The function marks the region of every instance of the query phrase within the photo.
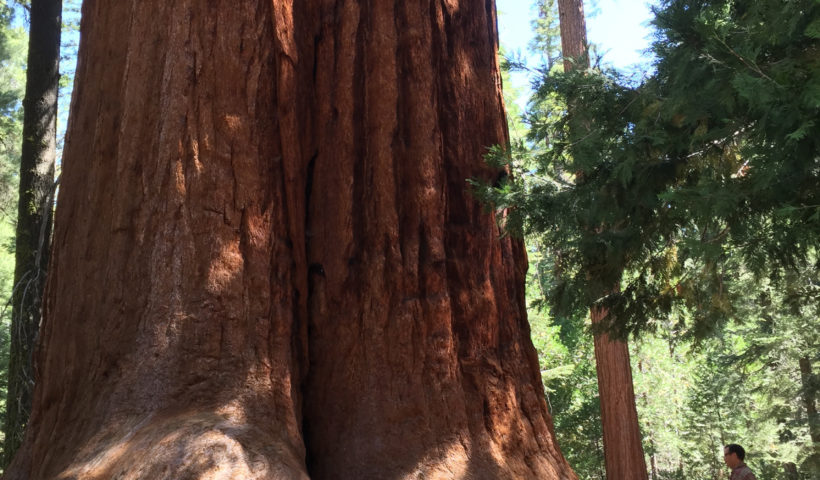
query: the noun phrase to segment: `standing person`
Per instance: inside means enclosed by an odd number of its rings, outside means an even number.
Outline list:
[[[724,461],[729,468],[731,468],[730,480],[756,480],[756,477],[744,462],[745,456],[745,450],[740,445],[734,444],[730,444],[724,447]]]

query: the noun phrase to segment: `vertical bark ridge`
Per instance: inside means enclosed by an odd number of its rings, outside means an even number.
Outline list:
[[[317,278],[322,294],[313,298],[310,342],[311,360],[306,402],[306,439],[313,478],[405,478],[427,476],[446,478],[571,478],[554,443],[526,322],[523,300],[524,250],[509,240],[501,241],[493,220],[467,191],[465,179],[496,174],[481,161],[487,147],[506,141],[495,58],[495,19],[482,2],[449,2],[411,1],[398,4],[346,1],[323,12],[329,20],[323,26],[337,25],[339,35],[321,33],[317,61],[320,68],[334,69],[334,83],[316,82],[316,110],[331,109],[330,120],[315,127],[318,149],[311,219],[310,263],[324,267]],[[356,95],[353,78],[361,78],[364,97]]]
[[[527,259],[521,243],[501,240],[493,219],[484,214],[481,207],[465,189],[464,178],[480,176],[487,179],[498,174],[475,160],[483,157],[489,145],[506,142],[506,123],[496,121],[501,115],[491,115],[486,112],[499,112],[503,105],[496,55],[482,54],[488,50],[497,51],[496,19],[493,10],[476,2],[468,2],[443,15],[449,57],[442,52],[443,66],[456,81],[449,84],[441,81],[442,105],[459,105],[455,118],[443,110],[440,114],[443,138],[447,139],[444,152],[449,194],[447,249],[452,260],[448,261],[448,274],[463,290],[452,297],[457,299],[454,317],[459,338],[462,372],[480,385],[481,394],[490,408],[482,413],[492,428],[489,433],[495,454],[507,459],[509,465],[503,465],[505,474],[523,477],[534,476],[547,478],[558,477],[549,461],[561,458],[554,443],[541,385],[537,359],[529,339],[529,329],[526,319],[523,282]],[[481,48],[468,47],[475,41],[470,32],[481,31],[483,27],[489,30]],[[470,264],[479,257],[486,263],[481,276],[470,271]],[[463,128],[464,123],[479,123],[474,128],[485,137],[477,143],[470,128]],[[512,449],[527,452],[519,456],[509,454]],[[480,90],[482,95],[471,95],[466,92]],[[447,161],[460,156],[461,162]]]
[[[588,68],[589,62],[587,48],[586,26],[583,2],[575,0],[559,0],[559,19],[563,58],[563,62],[565,71],[569,71],[576,68],[576,61],[580,61],[579,67],[584,68]]]
[[[607,477],[618,480],[644,479],[648,478],[636,408],[629,350],[626,341],[612,339],[605,331],[594,334],[594,346],[598,381],[601,400],[601,418],[604,429],[603,434],[606,469]],[[593,325],[601,326],[607,323],[608,310],[595,306],[589,311]]]
[[[292,109],[276,95],[292,95],[296,80],[286,72],[293,48],[282,33],[291,17],[275,18],[269,2],[135,2],[129,12],[92,2],[85,3],[83,36],[90,42],[80,67],[79,88],[69,133],[63,190],[85,195],[62,195],[56,247],[41,360],[41,378],[62,380],[44,384],[35,401],[39,412],[28,435],[35,445],[9,470],[8,478],[193,478],[211,469],[229,478],[306,478],[299,412],[299,376],[295,348],[300,303],[308,296],[295,263],[301,258],[294,237],[304,238],[295,192],[303,182],[300,151],[284,140],[298,131]],[[84,286],[80,299],[70,292],[78,283]]]

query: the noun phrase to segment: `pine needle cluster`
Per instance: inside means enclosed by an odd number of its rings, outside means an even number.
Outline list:
[[[654,329],[659,319],[680,318],[677,330],[683,335],[702,338],[728,319],[739,318],[738,302],[746,293],[732,286],[739,271],[776,283],[793,271],[819,268],[817,251],[820,240],[820,2],[813,0],[664,0],[655,10],[654,72],[639,83],[601,66],[564,73],[555,69],[541,73],[527,118],[530,128],[527,141],[491,151],[490,161],[517,170],[503,185],[476,185],[479,196],[499,208],[508,208],[504,228],[515,234],[538,234],[550,249],[555,276],[547,296],[555,316],[583,314],[593,304],[609,308],[611,332],[624,336]]]

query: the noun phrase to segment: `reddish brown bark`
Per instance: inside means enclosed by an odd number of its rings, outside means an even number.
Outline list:
[[[594,348],[601,413],[605,463],[608,480],[647,480],[648,476],[637,415],[628,344],[624,341],[611,339],[608,334],[596,332],[594,336]],[[583,0],[558,0],[559,15],[565,71],[589,67]],[[593,306],[589,311],[594,328],[611,322],[605,309]],[[582,179],[584,172],[577,172],[578,177]]]
[[[520,243],[500,238],[495,222],[467,192],[464,179],[494,175],[481,159],[486,147],[505,141],[493,2],[453,1],[362,2],[353,0],[197,1],[117,3],[86,0],[77,84],[67,142],[32,421],[24,444],[6,479],[200,479],[575,478],[555,445],[524,309],[525,254]]]
[[[628,346],[625,341],[611,339],[607,333],[596,333],[594,337],[594,343],[604,445],[604,453],[608,480],[634,480],[647,479],[648,475],[642,445],[642,438],[638,422]],[[599,325],[607,321],[607,311],[596,306],[589,311],[594,325]]]
[[[648,475],[642,445],[642,440],[637,415],[629,351],[626,341],[614,340],[606,333],[596,333],[594,337],[594,344],[604,444],[604,453],[608,480],[632,480],[647,479]],[[600,325],[607,321],[607,310],[595,306],[589,311],[594,325]]]
[[[589,62],[587,51],[587,38],[584,9],[582,0],[558,0],[559,16],[559,24],[562,48],[563,62],[565,71],[569,71],[577,67],[584,68],[588,68]]]

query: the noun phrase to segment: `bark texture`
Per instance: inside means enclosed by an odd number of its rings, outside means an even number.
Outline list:
[[[85,0],[79,58],[40,349],[34,411],[26,442],[6,475],[7,479],[460,479],[575,478],[555,444],[524,306],[525,255],[521,243],[500,238],[495,222],[468,193],[464,179],[496,175],[481,160],[486,147],[506,141],[498,68],[495,9],[493,1],[221,0],[140,1],[132,4]]]
[[[588,68],[589,62],[587,47],[587,39],[584,9],[582,0],[558,0],[559,16],[559,24],[562,48],[563,62],[565,71],[569,71],[577,67],[584,68]]]
[[[50,248],[52,230],[55,171],[57,102],[58,96],[62,0],[32,0],[30,6],[29,45],[26,78],[26,90],[23,104],[24,112],[23,141],[21,155],[18,210],[16,233],[14,291],[12,298],[12,316],[6,411],[2,465],[7,466],[22,441],[25,428],[30,416],[34,386],[33,352],[41,319],[41,308]]]
[[[647,480],[648,476],[637,415],[629,352],[626,341],[613,339],[605,332],[594,332],[594,348],[601,413],[605,463],[608,480]],[[587,69],[589,65],[585,20],[582,0],[558,0],[559,16],[565,72],[578,68]],[[612,322],[604,308],[592,307],[589,312],[594,327],[598,329]],[[597,265],[588,270],[593,272],[601,270]],[[580,180],[585,172],[576,172]],[[618,289],[619,285],[613,285],[612,289]]]
[[[607,333],[596,333],[594,337],[594,345],[600,402],[607,480],[646,480],[648,476],[642,445],[642,439],[638,421],[628,345],[625,341],[612,339]],[[600,325],[607,321],[608,312],[600,308],[592,308],[590,314],[594,325]]]

